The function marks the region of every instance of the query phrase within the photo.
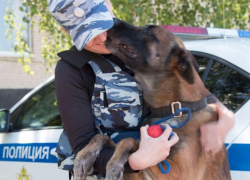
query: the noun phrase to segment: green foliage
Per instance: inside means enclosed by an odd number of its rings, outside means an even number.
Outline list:
[[[155,24],[160,25],[162,24],[188,26],[209,27],[212,23],[215,28],[232,28],[250,30],[250,0],[224,0],[224,6],[223,1],[213,0],[214,1],[206,0],[188,0],[184,1],[178,0],[112,0],[114,12],[117,17],[132,24],[143,26],[147,24]],[[19,62],[23,64],[24,70],[31,75],[33,73],[28,64],[31,63],[30,57],[32,57],[32,51],[23,37],[23,32],[27,30],[23,24],[24,23],[29,23],[29,27],[33,29],[34,23],[38,23],[40,32],[43,32],[45,36],[43,40],[42,53],[45,62],[45,66],[48,70],[54,62],[55,63],[58,59],[56,54],[60,51],[67,49],[73,44],[68,34],[63,31],[59,25],[48,12],[48,0],[22,0],[22,6],[18,9],[26,14],[23,19],[23,23],[17,25],[14,18],[13,10],[7,8],[7,15],[5,16],[5,20],[9,27],[7,31],[7,35],[10,39],[11,34],[15,34],[15,38],[16,42],[15,47],[15,51],[21,54],[21,58],[19,58]]]
[[[22,64],[23,66],[24,71],[28,73],[29,74],[33,74],[35,73],[31,70],[29,65],[26,64],[31,63],[30,56],[32,56],[32,53],[29,47],[25,38],[24,37],[23,33],[26,29],[24,25],[25,21],[25,20],[21,23],[19,25],[16,23],[15,22],[16,16],[11,12],[13,12],[11,9],[7,8],[6,11],[6,15],[4,18],[5,22],[9,25],[9,29],[7,29],[6,35],[8,39],[12,39],[11,38],[14,32],[14,35],[16,42],[14,47],[14,51],[18,53],[21,56],[18,58],[18,62]]]
[[[189,0],[185,1],[175,0],[128,0],[113,0],[114,11],[117,17],[128,22],[136,25],[155,24],[160,25],[164,24],[173,25],[189,26],[204,27],[210,27],[211,22],[215,28],[223,28],[223,1],[213,0],[214,1],[206,0]],[[224,0],[224,6],[225,28],[234,28],[239,29],[250,30],[250,0]]]
[[[24,31],[28,31],[27,27],[24,26],[25,22],[29,24],[28,28],[33,29],[35,23],[37,23],[39,27],[39,31],[44,34],[42,42],[43,43],[42,48],[42,56],[44,60],[44,64],[47,70],[59,59],[57,55],[58,52],[63,50],[68,49],[72,46],[72,42],[69,35],[63,31],[61,27],[53,18],[48,11],[48,0],[38,0],[26,1],[24,0],[18,11],[24,12],[25,16],[23,17],[23,21],[21,24],[17,24],[15,21],[16,18],[13,9],[7,8],[6,11],[6,16],[4,17],[5,21],[8,26],[7,33],[6,31],[6,36],[10,39],[13,33],[16,42],[13,50],[22,56],[18,60],[23,66],[24,71],[31,75],[34,74],[29,65],[33,56],[32,51],[24,37]]]

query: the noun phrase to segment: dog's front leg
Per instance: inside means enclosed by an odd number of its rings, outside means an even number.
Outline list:
[[[139,143],[132,138],[128,138],[124,139],[117,144],[115,151],[112,157],[108,163],[106,169],[106,176],[105,180],[121,180],[123,175],[124,167],[125,164],[128,160],[129,156],[139,148]]]
[[[74,170],[73,168],[74,174],[74,179],[77,180],[81,180],[85,179],[87,175],[91,175],[93,171],[93,166],[96,159],[99,155],[101,150],[104,148],[115,148],[115,144],[109,137],[105,135],[98,134],[92,138],[87,146],[79,152],[78,153],[75,159],[74,166]]]

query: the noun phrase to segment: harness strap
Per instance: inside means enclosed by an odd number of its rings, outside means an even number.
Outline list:
[[[103,62],[99,62],[97,63],[93,61],[88,62],[91,66],[96,76],[101,76],[105,74],[119,72],[121,72],[121,69],[116,65],[112,62],[108,60],[103,60],[101,61],[105,61],[105,65]],[[113,67],[114,71],[111,71],[111,68],[110,71],[104,71],[104,73],[102,68],[101,70],[101,66],[107,67],[105,66],[107,66],[106,62],[107,63]],[[97,84],[100,82],[96,81]]]
[[[90,52],[84,49],[82,51],[78,51],[74,45],[70,50],[63,51],[59,53],[58,54],[58,55],[61,59],[74,66],[80,69],[87,63],[91,61],[95,62],[100,68],[103,73],[109,73],[116,72],[113,66],[103,57],[101,55]]]

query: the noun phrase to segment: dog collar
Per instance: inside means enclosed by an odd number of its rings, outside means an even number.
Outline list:
[[[190,112],[195,112],[204,109],[207,105],[207,99],[206,97],[194,102],[172,102],[170,105],[158,108],[151,108],[151,117],[163,117],[168,116],[175,113],[178,110],[184,107],[188,108],[192,111]],[[186,114],[188,112],[180,112],[179,114],[174,117],[181,117],[183,113],[184,114]]]

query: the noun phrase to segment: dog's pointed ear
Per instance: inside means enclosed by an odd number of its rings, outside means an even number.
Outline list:
[[[188,83],[193,84],[194,82],[194,77],[192,65],[194,65],[195,69],[198,70],[198,65],[196,61],[192,55],[189,51],[186,51],[179,47],[180,46],[176,46],[172,49],[171,56],[176,56],[177,60],[175,66],[178,70],[178,71],[184,80],[185,79]]]

